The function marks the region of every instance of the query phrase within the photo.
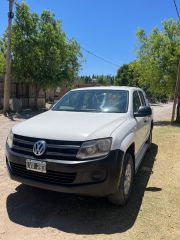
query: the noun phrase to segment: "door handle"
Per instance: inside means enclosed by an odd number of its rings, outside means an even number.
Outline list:
[[[148,120],[144,119],[144,123],[147,123],[147,121]]]

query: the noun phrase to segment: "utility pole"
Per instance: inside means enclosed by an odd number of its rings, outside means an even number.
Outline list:
[[[180,119],[180,60],[179,62],[177,76],[176,84],[175,89],[174,99],[173,108],[172,114],[171,123],[173,123],[175,115],[175,114],[176,104],[177,106],[177,115],[176,120],[179,121],[180,121],[179,117]]]
[[[173,108],[172,114],[171,123],[172,124],[174,120],[175,114],[176,104],[177,106],[176,121],[179,122],[180,122],[180,59],[179,61],[178,69],[177,73],[177,77],[175,89],[174,99]],[[173,0],[175,8],[179,21],[180,23],[180,16],[176,2],[176,0]]]
[[[9,0],[9,4],[8,21],[8,32],[7,45],[6,62],[6,70],[4,82],[4,101],[3,112],[6,113],[9,109],[9,103],[11,88],[11,36],[12,20],[14,16],[13,9],[13,4],[14,0]]]
[[[178,70],[177,81],[177,106],[176,121],[179,122],[180,122],[180,60],[179,62]]]

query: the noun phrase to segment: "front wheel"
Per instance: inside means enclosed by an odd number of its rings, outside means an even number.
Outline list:
[[[119,186],[117,192],[109,196],[108,195],[108,200],[112,203],[117,205],[121,205],[122,206],[126,204],[129,198],[131,191],[133,183],[134,175],[134,162],[131,154],[127,153],[126,152],[124,160],[124,164],[120,181]]]

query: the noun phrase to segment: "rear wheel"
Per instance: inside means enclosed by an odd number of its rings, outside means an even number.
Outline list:
[[[108,195],[108,200],[112,203],[117,205],[121,205],[122,206],[126,204],[129,198],[131,191],[133,183],[134,175],[134,162],[131,154],[127,153],[126,152],[124,160],[124,164],[120,181],[119,186],[117,192],[109,196]]]

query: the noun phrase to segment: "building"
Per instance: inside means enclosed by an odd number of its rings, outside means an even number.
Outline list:
[[[35,106],[35,87],[32,87],[34,86],[28,84],[22,83],[17,82],[15,79],[12,79],[11,86],[10,109],[11,108],[12,111],[19,111],[26,108],[34,108]],[[4,89],[4,77],[0,77],[0,109],[4,108],[3,107]],[[41,108],[45,107],[45,92],[42,90],[40,90],[38,98],[38,107]]]

